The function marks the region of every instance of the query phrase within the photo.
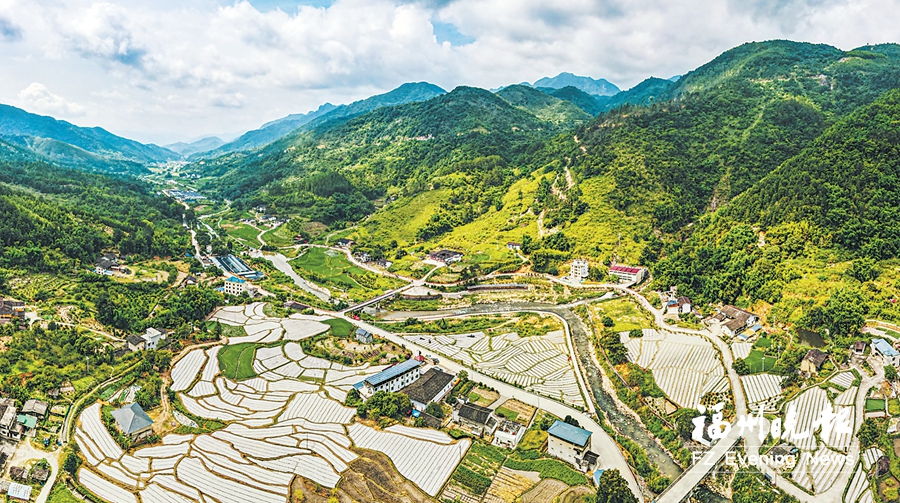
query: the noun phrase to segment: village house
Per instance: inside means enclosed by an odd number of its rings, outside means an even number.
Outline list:
[[[385,269],[389,269],[392,265],[393,264],[392,262],[382,258],[381,259],[377,259],[374,261],[376,265]]]
[[[27,471],[24,467],[20,466],[11,466],[9,470],[10,477],[14,480],[21,481],[27,481]]]
[[[590,471],[597,462],[598,455],[590,451],[590,444],[591,432],[559,420],[556,420],[548,430],[548,454],[571,464],[579,468],[583,471]]]
[[[187,277],[186,277],[184,281],[184,285],[187,286],[193,286],[197,285],[199,281],[197,277],[191,275]]]
[[[126,273],[127,269],[120,264],[118,256],[112,253],[105,253],[96,261],[94,270],[96,274],[112,276],[116,272]]]
[[[25,303],[20,301],[15,301],[11,299],[4,299],[0,298],[0,319],[7,320],[14,318],[24,318],[25,314]]]
[[[33,436],[35,430],[37,426],[37,419],[29,415],[19,414],[15,417],[17,422],[21,427],[22,434],[26,436]]]
[[[359,389],[361,395],[367,398],[379,391],[396,392],[419,379],[421,362],[411,359],[397,364],[363,380]]]
[[[342,238],[337,241],[335,245],[338,247],[343,248],[349,248],[354,242],[355,241],[346,238]]]
[[[876,338],[871,341],[871,354],[874,356],[880,356],[884,365],[891,365],[895,367],[900,366],[900,353],[892,345],[882,338]]]
[[[458,262],[463,258],[464,254],[453,250],[442,249],[431,253],[428,256],[429,259],[434,261],[443,263],[449,265],[453,263]]]
[[[453,421],[463,426],[468,427],[473,434],[477,436],[491,435],[495,430],[498,424],[497,420],[493,417],[491,409],[471,403],[465,403],[454,410],[452,417]]]
[[[511,250],[517,251],[521,250],[522,246],[521,243],[513,242],[508,242],[507,244],[507,248]]]
[[[30,399],[25,402],[22,410],[22,414],[29,415],[42,420],[46,415],[50,405],[43,401],[35,399]]]
[[[424,411],[430,403],[438,402],[444,398],[450,391],[453,387],[455,380],[455,375],[448,373],[437,367],[433,367],[426,372],[416,381],[399,391],[405,394],[409,397],[414,408],[420,411]]]
[[[126,337],[126,345],[129,351],[154,350],[158,348],[160,340],[166,340],[166,330],[160,330],[150,327],[152,328],[147,328],[144,334],[133,334]]]
[[[371,262],[372,258],[370,254],[366,252],[362,252],[354,255],[358,261],[363,262],[361,263],[366,263]]]
[[[578,281],[582,281],[588,278],[589,274],[589,264],[587,260],[582,258],[578,258],[573,261],[571,265],[570,272],[570,278]]]
[[[134,440],[138,440],[146,437],[152,434],[152,428],[153,422],[140,406],[135,402],[113,411],[112,414],[118,428],[121,432]]]
[[[145,342],[140,334],[131,334],[126,337],[126,344],[128,351],[135,352],[144,350],[144,346]]]
[[[355,337],[356,341],[362,344],[372,344],[374,339],[373,334],[361,328],[357,328],[355,333]]]
[[[692,312],[692,305],[689,299],[685,296],[680,296],[674,299],[670,299],[667,304],[667,314],[672,314],[677,315],[688,314]]]
[[[514,449],[524,436],[525,431],[525,427],[518,423],[504,419],[500,421],[498,426],[494,433],[493,445],[499,446],[508,449]]]
[[[855,359],[860,359],[864,358],[866,346],[865,342],[861,340],[856,340],[851,350],[851,357]]]
[[[233,276],[226,279],[224,283],[223,290],[226,294],[230,295],[239,296],[246,292],[252,297],[256,295],[257,290],[256,287],[246,281],[246,280]]]
[[[810,349],[800,363],[800,371],[808,375],[814,376],[817,375],[822,366],[829,356],[825,353],[817,349]]]
[[[616,276],[620,282],[635,284],[639,283],[646,278],[647,273],[646,268],[625,266],[623,265],[612,264],[608,271],[609,275]]]
[[[20,440],[24,431],[23,426],[17,421],[18,411],[14,399],[7,397],[0,399],[0,437],[16,440]]]
[[[726,305],[716,310],[718,313],[711,318],[720,323],[723,333],[731,337],[735,336],[758,322],[759,318],[754,314],[730,305]]]

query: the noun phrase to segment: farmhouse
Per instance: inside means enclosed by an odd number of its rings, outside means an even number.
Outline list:
[[[576,426],[557,420],[548,430],[548,453],[552,456],[574,465],[585,471],[592,469],[596,463],[598,456],[589,450],[590,444],[591,432]]]
[[[372,261],[372,258],[370,254],[366,252],[362,252],[354,255],[360,262],[365,263]]]
[[[344,238],[341,238],[336,242],[336,246],[342,248],[349,248],[354,242],[355,241],[348,239]]]
[[[224,285],[224,292],[230,295],[239,296],[246,292],[251,296],[255,295],[256,288],[245,280],[237,277],[232,277],[226,278]]]
[[[494,434],[494,438],[493,445],[499,446],[509,449],[514,449],[525,434],[525,427],[519,423],[503,419],[500,423]]]
[[[25,314],[25,306],[24,302],[11,300],[12,299],[4,299],[0,298],[0,319],[22,318]]]
[[[133,352],[140,351],[144,350],[144,341],[141,335],[137,334],[132,334],[126,337],[126,343],[128,350]]]
[[[29,415],[38,418],[43,418],[46,416],[49,406],[47,403],[40,400],[30,399],[25,402],[22,410],[22,414]]]
[[[647,273],[645,268],[625,266],[621,265],[613,264],[609,267],[609,274],[618,277],[620,282],[630,283],[635,284],[641,282],[645,278]]]
[[[411,359],[395,365],[367,378],[362,382],[362,386],[359,393],[366,397],[371,397],[375,392],[380,391],[396,392],[419,379],[421,362]]]
[[[10,499],[25,501],[31,501],[32,486],[14,482],[9,484],[7,494]],[[25,471],[23,467],[10,467],[10,476],[14,479],[25,482]],[[19,470],[15,477],[13,474],[13,469],[17,468]]]
[[[99,258],[95,264],[95,273],[102,275],[112,275],[116,272],[125,272],[126,270],[119,262],[119,257],[111,253],[106,253]]]
[[[463,253],[451,250],[444,249],[433,252],[427,256],[432,260],[437,262],[441,262],[447,265],[460,261],[463,257]]]
[[[455,379],[455,375],[448,373],[437,367],[433,367],[423,374],[421,378],[399,391],[406,394],[410,399],[414,408],[420,411],[424,411],[428,405],[433,402],[438,402],[449,393],[453,386]]]
[[[895,367],[900,366],[900,353],[894,348],[888,342],[881,338],[874,338],[871,343],[871,351],[872,355],[877,355],[881,357],[882,361],[885,365],[891,365]]]
[[[582,281],[588,278],[589,274],[589,264],[587,260],[582,258],[577,258],[579,259],[575,259],[571,265],[570,272],[570,277],[575,280]]]
[[[729,336],[733,337],[742,332],[749,327],[753,326],[760,319],[754,314],[730,305],[726,305],[721,308],[717,309],[718,313],[711,318],[719,322],[722,328],[722,332]]]
[[[389,269],[393,264],[392,262],[382,258],[381,259],[377,259],[374,261],[376,265],[385,269]]]
[[[692,309],[692,305],[690,301],[686,296],[680,296],[675,299],[671,299],[667,304],[667,314],[673,314],[678,315],[691,313]]]
[[[810,349],[802,360],[800,366],[800,371],[810,375],[818,375],[818,372],[828,357],[827,354],[817,349]]]
[[[359,343],[364,344],[372,344],[373,340],[373,334],[361,328],[358,328],[355,333],[355,338]]]
[[[491,410],[485,407],[470,403],[465,403],[453,411],[453,420],[461,425],[466,426],[476,435],[491,435],[497,426],[497,421],[493,416]]]
[[[157,349],[160,340],[166,340],[166,333],[164,330],[160,330],[150,327],[152,328],[147,328],[144,334],[133,334],[126,337],[126,343],[127,347],[130,351],[153,350]]]
[[[11,397],[0,399],[0,436],[11,439],[17,440],[21,439],[24,428],[17,420],[18,411],[15,402]]]
[[[521,250],[522,246],[521,243],[513,242],[508,242],[507,244],[507,248],[511,250],[517,251]]]
[[[149,436],[152,432],[152,426],[153,422],[140,406],[136,403],[132,403],[112,412],[114,418],[117,426],[122,433],[134,439],[140,439]]]

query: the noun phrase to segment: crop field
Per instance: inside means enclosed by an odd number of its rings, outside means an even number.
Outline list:
[[[101,421],[99,402],[87,407],[79,417],[74,434],[86,462],[78,473],[78,480],[92,492],[108,501],[154,503],[216,501],[222,503],[284,503],[290,500],[292,483],[297,475],[328,489],[336,487],[351,463],[359,458],[352,445],[386,454],[399,473],[431,496],[435,496],[471,445],[467,439],[457,441],[436,430],[397,426],[379,431],[352,421],[357,411],[341,403],[355,383],[385,368],[367,365],[348,367],[303,354],[297,339],[330,329],[322,317],[294,315],[287,319],[265,317],[262,304],[221,308],[213,319],[247,328],[248,337],[258,340],[237,343],[257,343],[266,338],[266,345],[258,346],[250,362],[256,377],[235,380],[223,374],[218,362],[220,355],[238,354],[241,362],[247,350],[235,351],[226,346],[192,350],[179,359],[172,368],[173,387],[185,409],[197,418],[225,422],[224,428],[200,435],[165,435],[160,444],[123,453]]]
[[[257,375],[253,368],[253,362],[256,352],[257,345],[253,343],[242,343],[238,344],[225,346],[225,348],[218,353],[218,358],[219,368],[225,377],[235,380],[242,380],[251,378]]]
[[[769,374],[754,374],[740,377],[745,392],[748,404],[754,411],[762,403],[765,410],[773,411],[775,407],[775,403],[783,392],[781,385],[783,377]]]
[[[381,294],[386,291],[400,287],[405,283],[393,278],[376,274],[357,266],[349,261],[343,252],[316,247],[310,247],[303,253],[288,263],[300,275],[309,280],[333,291],[343,291],[351,300],[364,300]]]
[[[406,335],[405,339],[471,367],[490,376],[533,392],[573,405],[584,407],[585,403],[575,375],[573,364],[569,360],[569,352],[564,333],[560,331],[554,331],[542,336],[520,337],[514,332],[499,334],[479,332],[450,335]]]
[[[720,393],[728,390],[729,384],[724,374],[724,369],[712,344],[701,337],[645,329],[643,337],[631,339],[626,332],[619,334],[628,351],[628,357],[631,362],[651,371],[657,383],[669,399],[681,407],[695,408],[700,404],[700,400],[706,393]]]

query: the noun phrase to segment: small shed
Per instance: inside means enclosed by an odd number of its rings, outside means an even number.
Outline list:
[[[361,328],[358,328],[355,333],[355,337],[358,342],[362,344],[372,344],[374,339],[373,335],[369,332]]]
[[[118,427],[122,432],[132,438],[142,438],[152,433],[152,421],[138,403],[133,403],[113,411],[112,414]]]
[[[876,476],[880,477],[884,475],[889,472],[890,468],[890,459],[886,456],[881,456],[876,463]]]
[[[7,494],[8,498],[25,501],[30,501],[31,499],[32,487],[30,486],[18,483],[10,483]]]

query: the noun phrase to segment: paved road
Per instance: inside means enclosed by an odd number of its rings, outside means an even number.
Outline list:
[[[578,420],[582,427],[592,432],[591,441],[591,450],[600,454],[600,466],[609,469],[616,468],[625,479],[639,501],[644,501],[641,489],[633,475],[631,469],[614,440],[596,423],[594,419],[583,412],[561,403],[526,391],[480,373],[476,370],[447,359],[441,359],[441,366],[455,373],[465,369],[471,378],[495,389],[503,396],[513,398],[561,417],[569,415]],[[343,313],[322,312],[326,314],[344,318],[381,337],[402,345],[413,351],[432,352],[427,348],[421,347],[397,335],[359,320],[352,320]]]

